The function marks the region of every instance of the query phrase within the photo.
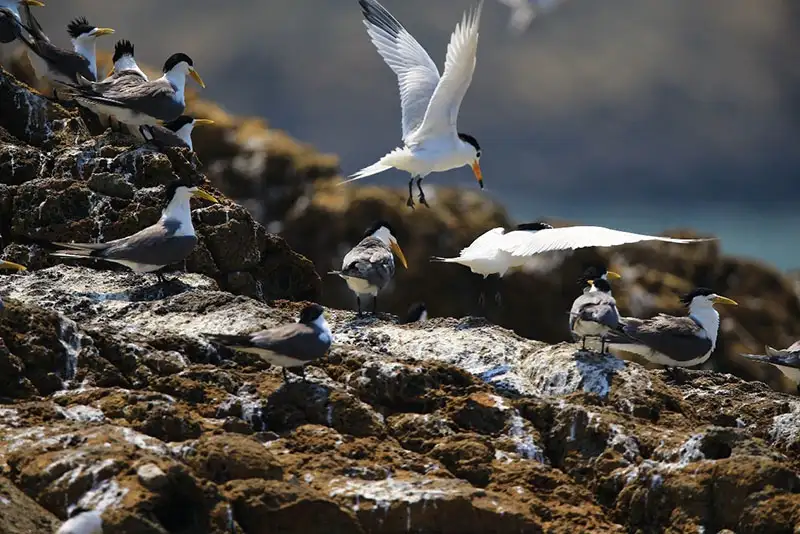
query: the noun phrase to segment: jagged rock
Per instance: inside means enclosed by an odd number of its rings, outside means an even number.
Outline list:
[[[308,366],[305,381],[293,376],[285,384],[280,371],[257,359],[215,349],[200,334],[246,332],[293,320],[303,303],[276,302],[271,308],[256,300],[219,291],[214,280],[198,274],[184,274],[170,289],[155,290],[130,273],[61,266],[0,277],[10,316],[0,313],[0,334],[8,351],[0,353],[0,366],[17,370],[0,388],[8,403],[0,406],[0,465],[8,479],[47,512],[65,520],[71,506],[100,509],[107,532],[350,532],[559,532],[698,531],[781,532],[799,520],[798,401],[762,384],[711,371],[662,371],[579,350],[577,344],[546,345],[477,319],[433,319],[423,324],[398,325],[394,316],[357,317],[352,312],[327,310],[335,339],[330,355]],[[25,325],[40,333],[18,337],[12,329]],[[28,387],[10,387],[27,380]]]

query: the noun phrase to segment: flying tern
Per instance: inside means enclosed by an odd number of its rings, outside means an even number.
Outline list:
[[[158,222],[130,236],[104,243],[53,243],[58,247],[65,249],[50,254],[57,257],[99,259],[124,265],[137,273],[147,273],[159,271],[165,267],[182,261],[191,253],[197,243],[197,239],[191,217],[190,199],[195,196],[217,204],[217,199],[203,190],[179,180],[168,185],[165,192],[166,206]],[[158,278],[163,281],[163,275],[157,273]]]
[[[786,377],[797,385],[800,391],[800,342],[799,340],[786,349],[781,350],[766,345],[765,349],[766,355],[742,354],[743,357],[756,361],[773,365],[779,369]]]
[[[608,271],[604,266],[591,266],[586,270],[581,278],[581,283],[587,286],[582,295],[576,298],[570,311],[569,324],[570,330],[576,337],[582,341],[582,348],[586,349],[586,337],[600,338],[601,342],[600,349],[601,353],[605,352],[605,335],[610,331],[618,328],[620,317],[615,300],[611,293],[611,286],[608,280],[619,279],[620,275],[612,271]]]
[[[163,126],[151,125],[144,125],[140,126],[140,131],[143,137],[154,144],[161,149],[168,147],[185,147],[193,151],[193,145],[191,135],[195,126],[204,125],[213,125],[215,121],[208,119],[195,119],[189,116],[183,115],[175,120],[164,124]]]
[[[637,354],[641,356],[652,363],[673,367],[690,367],[700,365],[706,362],[716,347],[720,322],[719,314],[714,307],[715,303],[737,306],[736,302],[707,288],[697,288],[683,297],[682,302],[688,306],[689,315],[680,317],[661,314],[649,319],[623,318],[621,330],[606,333],[606,346],[613,350]]]
[[[408,206],[414,208],[412,190],[413,182],[416,177],[420,203],[428,205],[420,183],[428,174],[470,165],[481,187],[483,183],[480,165],[481,149],[475,137],[457,131],[457,120],[460,106],[472,79],[475,68],[482,0],[475,9],[465,14],[453,33],[448,46],[444,72],[441,76],[435,64],[425,50],[397,20],[377,0],[359,0],[368,34],[379,53],[398,77],[402,110],[402,138],[404,145],[383,156],[378,162],[359,171],[342,183],[350,182],[394,168],[410,173]]]
[[[407,262],[403,252],[398,243],[391,226],[386,221],[377,221],[366,231],[363,239],[344,256],[341,270],[328,273],[338,275],[345,280],[349,288],[356,294],[358,314],[361,315],[361,297],[368,295],[373,296],[373,313],[377,312],[377,295],[391,280],[395,273],[395,263],[393,253],[397,255],[403,266],[407,269]]]
[[[185,84],[187,75],[191,76],[201,87],[206,87],[193,65],[193,61],[187,54],[177,53],[169,57],[163,67],[163,76],[155,80],[145,81],[126,76],[119,78],[106,87],[105,82],[88,84],[83,79],[78,87],[73,87],[76,101],[83,106],[95,112],[112,116],[121,122],[131,125],[152,125],[177,119],[185,110]]]
[[[283,368],[283,377],[287,379],[286,368],[301,368],[310,362],[323,357],[328,351],[332,342],[332,333],[324,315],[323,307],[315,303],[302,309],[298,322],[282,325],[274,328],[245,335],[220,335],[204,334],[211,342],[239,351],[255,354],[271,364]]]
[[[101,36],[113,34],[114,29],[97,27],[89,23],[86,18],[81,17],[73,20],[67,25],[67,30],[72,42],[73,50],[65,50],[54,45],[43,31],[41,26],[30,10],[29,6],[24,6],[24,21],[31,32],[31,41],[23,40],[28,48],[28,56],[37,78],[60,84],[75,84],[79,76],[93,81],[97,79],[96,54],[96,39]]]

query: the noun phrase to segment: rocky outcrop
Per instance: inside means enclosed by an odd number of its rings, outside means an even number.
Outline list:
[[[47,522],[52,514],[64,520],[73,508],[101,510],[106,532],[162,533],[167,532],[565,532],[696,531],[782,532],[800,520],[798,457],[800,402],[757,383],[710,371],[655,371],[608,356],[577,352],[576,345],[533,342],[479,318],[435,319],[423,324],[398,325],[393,315],[359,319],[352,312],[327,310],[335,338],[330,355],[306,368],[306,382],[295,376],[284,383],[280,371],[253,357],[210,346],[200,334],[244,332],[292,320],[302,303],[276,302],[272,308],[255,299],[219,291],[217,281],[200,274],[183,274],[168,292],[149,287],[132,274],[61,265],[33,272],[0,277],[0,292],[7,295],[6,310],[0,317],[2,395],[6,403],[0,406],[0,469],[13,488],[1,494],[12,508],[28,506],[27,521]]]
[[[199,186],[207,182],[195,155],[184,149],[171,149],[161,153],[126,135],[107,132],[93,138],[78,109],[69,110],[36,93],[6,74],[0,73],[0,212],[0,228],[6,255],[36,269],[56,263],[39,245],[53,241],[91,242],[111,240],[129,235],[157,220],[163,205],[161,186],[179,177]],[[221,204],[196,209],[193,216],[200,242],[183,267],[190,272],[204,273],[212,277],[226,290],[265,299],[286,298],[315,298],[319,292],[319,278],[310,262],[292,250],[281,237],[269,233],[243,207],[228,201]],[[97,269],[115,269],[114,265],[97,262]]]

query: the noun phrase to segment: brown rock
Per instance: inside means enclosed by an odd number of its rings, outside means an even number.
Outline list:
[[[194,448],[193,453],[186,460],[199,476],[217,483],[224,483],[232,480],[251,479],[282,480],[282,470],[280,465],[266,448],[255,439],[235,434],[220,434],[202,438]]]

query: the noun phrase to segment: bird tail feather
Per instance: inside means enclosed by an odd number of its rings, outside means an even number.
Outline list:
[[[408,153],[408,148],[397,148],[385,155],[377,162],[369,166],[364,168],[349,176],[347,180],[342,181],[337,185],[341,185],[383,172],[392,168],[397,168],[397,164],[401,162]]]
[[[53,245],[60,248],[72,250],[77,251],[91,251],[102,250],[109,247],[107,243],[74,243],[54,242]]]
[[[202,334],[202,336],[213,343],[226,346],[231,348],[242,347],[246,347],[250,345],[250,336],[242,335],[211,334],[210,334]]]
[[[435,256],[431,256],[430,261],[433,262],[440,262],[453,263],[458,262],[459,258],[448,258]]]

